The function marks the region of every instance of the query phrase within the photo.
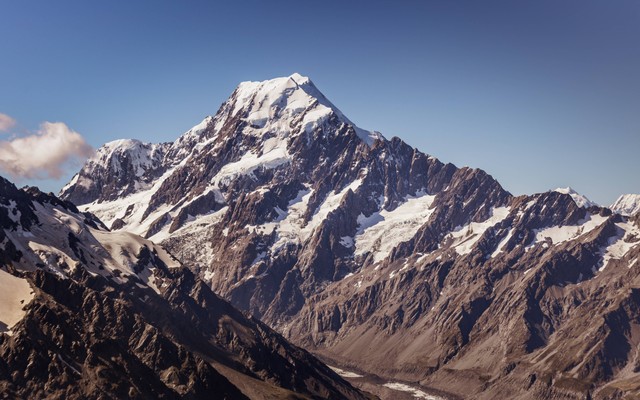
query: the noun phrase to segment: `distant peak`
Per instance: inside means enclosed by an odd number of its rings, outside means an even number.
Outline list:
[[[309,132],[334,116],[344,123],[352,126],[358,136],[370,146],[377,140],[384,140],[383,136],[377,132],[370,132],[359,128],[352,122],[332,103],[324,95],[313,83],[311,79],[298,73],[294,73],[289,76],[270,79],[263,81],[247,81],[240,83],[227,103],[232,106],[227,110],[233,116],[241,116],[252,127],[256,129],[266,128],[267,124],[285,120],[292,121],[302,115],[303,131]]]
[[[562,188],[557,188],[552,191],[558,193],[570,195],[578,206],[586,208],[593,206],[597,206],[597,204],[589,199],[585,196],[579,193],[570,187],[566,187]]]
[[[311,83],[311,81],[309,77],[303,76],[300,74],[296,72],[295,72],[289,76],[289,80],[290,79],[294,81],[299,85],[307,84]]]
[[[561,188],[557,188],[552,191],[560,193],[565,194],[570,194],[568,195],[575,194],[579,194],[573,188],[568,186],[568,187]]]
[[[623,194],[609,207],[611,210],[619,214],[628,216],[633,215],[640,212],[640,194]]]
[[[130,148],[144,144],[140,140],[134,139],[117,139],[106,143],[101,146],[101,149],[106,149],[111,150],[119,148]]]

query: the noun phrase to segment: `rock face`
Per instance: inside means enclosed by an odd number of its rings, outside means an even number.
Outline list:
[[[0,249],[0,286],[4,292],[11,289],[5,283],[28,288],[5,301],[20,300],[14,305],[4,303],[0,309],[0,392],[7,398],[109,399],[113,398],[160,399],[329,398],[365,399],[362,394],[307,352],[290,344],[281,336],[262,323],[245,315],[214,294],[207,285],[160,247],[131,233],[108,231],[93,215],[80,213],[72,204],[30,188],[21,191],[0,177],[0,217],[2,245]]]
[[[134,232],[166,246],[221,296],[275,328],[291,340],[336,361],[388,377],[421,383],[470,398],[616,398],[640,391],[636,347],[639,324],[636,299],[640,229],[638,218],[622,216],[597,206],[568,189],[514,198],[484,171],[446,164],[413,148],[397,138],[385,139],[381,134],[356,128],[308,79],[297,74],[268,81],[242,83],[216,113],[166,147],[155,178],[113,199],[113,192],[71,183],[61,195],[66,199],[82,199],[77,207],[94,213],[119,232]],[[92,160],[81,170],[78,180],[97,174]]]

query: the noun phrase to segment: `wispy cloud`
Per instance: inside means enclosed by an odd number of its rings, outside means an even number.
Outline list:
[[[79,133],[72,130],[65,124],[61,122],[43,122],[38,131],[28,136],[16,137],[9,140],[0,140],[0,169],[10,175],[15,179],[60,179],[65,173],[64,169],[76,162],[82,161],[92,154],[93,150]],[[10,121],[14,120],[7,116]]]
[[[1,113],[0,114],[0,132],[6,132],[8,131],[15,126],[16,122],[13,118],[8,115]]]

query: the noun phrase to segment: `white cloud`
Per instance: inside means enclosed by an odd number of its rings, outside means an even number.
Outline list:
[[[8,173],[14,178],[39,179],[59,179],[65,174],[64,167],[75,161],[82,161],[92,154],[93,150],[79,133],[72,130],[65,124],[61,122],[43,122],[38,131],[32,135],[0,141],[0,169]]]
[[[14,119],[8,115],[1,113],[0,114],[0,132],[5,132],[11,129],[16,123],[15,119]]]

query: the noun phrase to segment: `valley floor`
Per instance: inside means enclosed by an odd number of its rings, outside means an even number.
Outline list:
[[[422,386],[416,383],[402,382],[393,379],[389,379],[372,374],[359,370],[357,372],[351,367],[337,367],[335,361],[315,355],[323,360],[332,369],[342,377],[359,389],[377,396],[382,400],[412,400],[416,399],[431,400],[460,400],[457,396]]]

